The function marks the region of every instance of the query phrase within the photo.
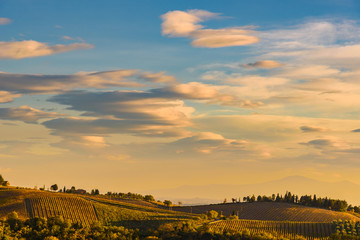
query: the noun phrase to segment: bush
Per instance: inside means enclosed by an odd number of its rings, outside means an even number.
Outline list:
[[[212,210],[207,213],[207,217],[210,219],[213,219],[217,218],[218,214],[219,213],[214,210]]]

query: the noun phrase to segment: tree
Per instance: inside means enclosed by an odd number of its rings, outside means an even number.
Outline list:
[[[3,185],[4,181],[5,181],[3,177],[2,176],[1,174],[0,176],[0,185]]]
[[[272,194],[272,198],[271,196],[272,201],[275,201],[276,197],[275,194]]]
[[[151,195],[145,195],[144,198],[145,201],[155,201],[154,197]]]
[[[163,204],[164,203],[167,207],[170,207],[172,204],[173,203],[169,200],[164,200]]]
[[[54,191],[57,191],[58,189],[58,185],[56,184],[53,185],[49,188]]]

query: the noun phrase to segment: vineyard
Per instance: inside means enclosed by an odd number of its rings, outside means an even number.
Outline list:
[[[345,220],[360,221],[360,218],[357,217],[348,213],[342,212],[332,211],[324,209],[309,207],[286,203],[266,202],[256,202],[252,203],[238,203],[218,204],[187,207],[175,207],[172,209],[179,211],[189,212],[201,214],[202,213],[206,213],[211,210],[215,210],[220,214],[227,216],[236,215],[241,219],[255,220],[274,221],[285,221],[318,222],[331,222],[340,219]]]
[[[128,203],[115,200],[111,200],[95,197],[87,197],[87,199],[92,199],[95,208],[98,215],[100,221],[105,224],[108,225],[124,226],[128,228],[137,228],[141,230],[151,228],[156,228],[163,224],[181,221],[198,220],[198,216],[194,214],[190,214],[186,213],[171,211],[160,208],[156,208],[147,206]]]
[[[34,218],[36,217],[43,218],[47,218],[62,215],[64,219],[68,219],[74,222],[78,222],[83,224],[88,225],[98,220],[93,204],[89,201],[78,197],[60,197],[56,196],[54,197],[41,197],[29,198],[25,199],[26,207],[28,213],[30,218]]]
[[[261,233],[265,232],[270,233],[274,235],[280,235],[285,237],[289,239],[296,239],[300,235],[308,239],[325,239],[329,237],[332,233],[332,223],[299,222],[272,221],[242,220],[224,220],[218,221],[208,224],[211,231],[235,231],[239,232],[241,231],[248,230],[252,233]]]

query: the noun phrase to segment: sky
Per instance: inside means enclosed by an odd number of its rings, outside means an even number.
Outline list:
[[[360,156],[360,20],[360,2],[353,0],[306,0],[302,1],[268,0],[240,1],[139,0],[107,1],[64,0],[60,1],[34,0],[0,0],[0,173],[14,185],[29,187],[57,184],[63,186],[90,189],[97,188],[102,192],[146,192],[156,189],[174,188],[185,185],[258,183],[297,175],[330,182],[349,181],[359,184]]]

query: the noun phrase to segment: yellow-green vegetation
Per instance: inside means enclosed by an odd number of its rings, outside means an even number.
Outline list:
[[[348,213],[329,210],[286,203],[268,202],[255,202],[251,203],[236,203],[220,204],[186,207],[181,207],[173,208],[173,210],[196,213],[206,213],[212,210],[214,210],[227,216],[236,214],[240,219],[257,220],[280,221],[291,221],[314,222],[331,222],[340,219],[345,220],[360,221],[360,218]]]
[[[10,212],[15,211],[18,213],[20,219],[25,219],[29,217],[29,216],[26,209],[25,203],[25,199],[27,198],[31,198],[41,196],[55,196],[53,195],[57,193],[52,193],[45,191],[13,187],[0,187],[0,218],[5,218]]]
[[[47,196],[45,197],[37,197],[29,198],[25,199],[26,206],[29,217],[32,218],[38,217],[39,218],[48,218],[57,216],[61,216],[65,219],[69,219],[69,220],[87,225],[90,225],[98,220],[96,214],[93,204],[89,201],[79,197],[69,196]]]
[[[139,229],[157,228],[161,225],[168,223],[183,221],[200,221],[198,215],[167,210],[160,208],[151,207],[143,205],[139,205],[113,200],[108,200],[100,198],[91,197],[87,197],[88,199],[92,199],[94,205],[100,221],[104,223],[104,224],[108,224],[120,226],[124,226],[130,228],[141,228]]]
[[[252,234],[265,233],[270,233],[275,236],[278,234],[289,239],[297,239],[300,235],[308,239],[325,239],[329,237],[332,233],[332,223],[301,222],[272,221],[243,220],[223,220],[221,221],[217,221],[209,224],[209,229],[212,231],[235,231],[240,232],[246,230]]]

